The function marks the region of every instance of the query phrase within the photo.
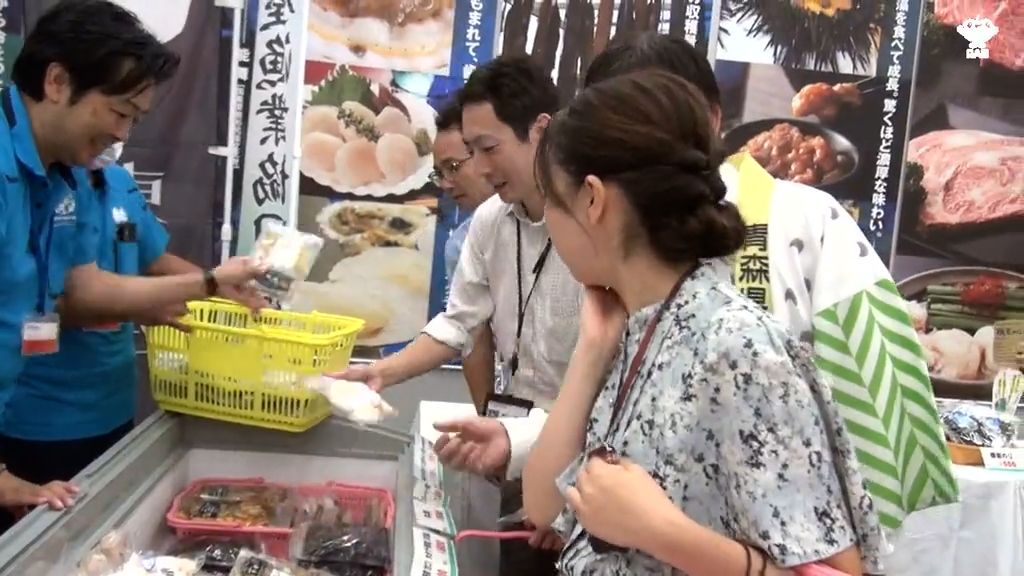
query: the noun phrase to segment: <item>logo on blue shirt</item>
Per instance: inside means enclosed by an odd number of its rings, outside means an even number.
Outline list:
[[[77,222],[76,213],[76,202],[73,194],[69,193],[57,205],[54,210],[55,214],[53,222],[54,226],[65,225],[73,225]]]

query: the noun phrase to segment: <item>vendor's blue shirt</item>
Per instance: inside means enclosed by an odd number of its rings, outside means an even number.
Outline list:
[[[0,271],[0,411],[0,423],[4,418],[4,409],[25,363],[21,350],[22,327],[27,318],[36,314],[54,312],[57,298],[63,293],[66,273],[73,267],[94,262],[99,228],[98,208],[94,194],[87,184],[85,171],[57,165],[45,169],[36,147],[27,111],[17,88],[12,86],[0,92]]]
[[[49,441],[80,439],[103,435],[132,420],[135,411],[136,381],[134,326],[128,322],[113,330],[64,329],[61,334],[59,354],[30,358],[9,401],[7,417],[0,427],[4,435],[28,440]],[[124,275],[142,275],[167,249],[168,235],[148,206],[131,174],[117,165],[104,169],[97,179],[96,193],[101,207],[101,221],[97,251],[97,265],[103,270]],[[117,228],[125,223],[133,223],[136,230],[136,242],[118,241]]]

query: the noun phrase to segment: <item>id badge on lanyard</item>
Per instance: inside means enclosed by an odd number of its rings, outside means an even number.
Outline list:
[[[510,395],[492,393],[487,395],[485,406],[485,416],[492,418],[496,418],[527,417],[534,406],[533,402],[515,397]]]
[[[52,313],[41,315],[37,314],[31,315],[25,320],[22,326],[22,345],[21,350],[24,357],[42,356],[59,352],[59,343],[60,323],[58,314]]]

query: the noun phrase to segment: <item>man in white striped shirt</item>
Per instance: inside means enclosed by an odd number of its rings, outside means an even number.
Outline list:
[[[474,167],[497,192],[476,209],[451,286],[447,309],[428,323],[419,337],[401,352],[369,366],[351,367],[338,377],[361,381],[379,390],[435,369],[458,354],[468,355],[480,330],[488,323],[494,335],[499,391],[508,397],[506,408],[548,409],[555,400],[576,341],[582,290],[553,248],[543,218],[545,201],[536,184],[533,168],[537,145],[551,115],[559,108],[557,92],[550,77],[526,57],[500,57],[475,71],[459,95],[463,137],[471,152]],[[556,555],[510,543],[502,546],[502,574],[555,574]],[[503,487],[503,512],[515,512],[521,505],[521,487],[516,482]],[[560,548],[559,542],[538,536],[531,544],[539,548]]]
[[[402,351],[372,365],[351,367],[339,377],[366,382],[377,390],[389,387],[438,367],[455,356],[471,352],[475,334],[488,323],[493,331],[502,392],[547,409],[556,396],[576,338],[581,289],[552,248],[543,218],[544,202],[532,174],[537,142],[551,114],[558,109],[558,95],[551,80],[527,58],[501,57],[476,71],[459,94],[463,137],[473,156],[469,161],[497,192],[476,209],[454,276],[446,310],[430,321],[417,339]]]

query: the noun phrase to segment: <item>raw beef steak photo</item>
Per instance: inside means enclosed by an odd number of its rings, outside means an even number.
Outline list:
[[[952,129],[929,132],[910,141],[907,152],[907,161],[920,165],[923,171],[921,185],[923,196],[918,221],[922,228],[953,228],[1000,222],[1015,219],[1024,220],[1024,138],[1005,136],[982,131]]]

